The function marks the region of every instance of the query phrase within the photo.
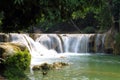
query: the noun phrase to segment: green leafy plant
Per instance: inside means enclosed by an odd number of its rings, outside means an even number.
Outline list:
[[[92,27],[87,27],[82,31],[85,33],[94,33],[95,31],[96,30]]]

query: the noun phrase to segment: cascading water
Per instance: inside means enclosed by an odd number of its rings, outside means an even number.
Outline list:
[[[57,51],[59,53],[63,53],[62,44],[62,43],[58,35],[56,34],[43,34],[34,41],[38,42],[43,45],[48,49],[53,49]]]
[[[28,48],[31,54],[31,55],[35,56],[36,54],[36,56],[41,55],[51,54],[50,50],[51,52],[52,50],[55,51],[51,53],[57,53],[55,54],[60,53],[88,53],[89,51],[90,46],[89,45],[90,39],[92,36],[96,36],[94,40],[93,41],[95,42],[93,46],[94,49],[95,47],[95,52],[103,52],[104,48],[104,44],[105,34],[96,34],[98,35],[92,34],[39,34],[41,35],[34,40],[30,37],[29,38],[29,34],[12,34],[14,33],[10,34],[11,38],[11,42],[18,42],[26,45]],[[55,52],[56,51],[58,52]]]
[[[77,53],[87,53],[88,51],[88,47],[89,37],[92,35],[90,34],[68,34],[64,35],[61,35],[61,36],[63,40],[64,48],[64,52],[68,52]]]
[[[32,56],[32,60],[31,63],[32,65],[37,64],[35,60],[37,58],[46,58],[44,57],[48,58],[55,57],[60,57],[63,53],[89,53],[89,47],[90,49],[89,45],[90,37],[95,35],[93,34],[39,34],[41,35],[34,40],[28,35],[30,34],[20,34],[12,33],[11,35],[10,33],[11,41],[12,42],[18,42],[22,44],[26,45],[26,46],[30,52]],[[97,35],[94,41],[95,41],[95,46],[93,46],[93,48],[95,47],[97,53],[98,52],[103,52],[104,45],[104,41],[105,35],[103,34],[97,34]],[[58,53],[62,53],[62,54],[58,54]]]

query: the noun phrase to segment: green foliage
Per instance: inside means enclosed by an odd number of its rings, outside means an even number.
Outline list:
[[[24,71],[20,70],[16,69],[18,68],[11,67],[9,67],[5,70],[4,75],[8,80],[29,80],[27,76],[25,75]]]
[[[4,18],[3,13],[4,12],[0,12],[0,29],[1,31],[2,19]]]
[[[106,29],[107,30],[111,28],[109,27],[111,27],[115,24],[113,23],[120,20],[120,14],[119,16],[120,11],[119,13],[120,7],[120,0],[104,0],[101,8],[99,13],[98,14],[97,19],[99,20],[100,24],[99,23],[100,29],[101,30],[105,30]]]
[[[118,0],[88,0],[90,1],[86,0],[5,0],[0,3],[0,13],[2,12],[4,13],[2,19],[0,17],[0,24],[2,27],[2,31],[7,32],[18,31],[22,30],[26,28],[27,29],[31,26],[38,25],[46,31],[54,25],[60,22],[64,22],[68,21],[72,19],[85,18],[87,14],[88,13],[90,12],[95,13],[96,17],[96,18],[99,22],[98,27],[99,25],[101,30],[104,29],[111,27],[112,21],[112,15],[114,15],[115,19],[118,18],[119,18],[119,9],[120,1]]]
[[[1,3],[0,4],[0,12],[4,12],[4,18],[2,20],[2,29],[4,32],[8,32],[17,31],[24,29],[25,27],[27,28],[32,25],[36,25],[34,24],[38,23],[42,25],[45,24],[44,28],[45,27],[47,30],[50,26],[51,28],[51,24],[53,25],[57,22],[61,22],[72,19],[73,18],[77,18],[82,16],[83,17],[85,13],[86,13],[93,7],[98,8],[98,1],[100,4],[100,1],[98,0],[89,0],[91,1],[85,0],[9,0],[5,0]],[[79,14],[81,15],[78,15]]]
[[[87,27],[82,31],[85,33],[95,33],[95,29],[92,27]]]
[[[36,19],[40,14],[40,10],[39,1],[37,0],[32,1],[34,0],[11,0],[7,1],[9,0],[5,0],[1,2],[0,3],[0,12],[3,12],[4,14],[4,18],[2,20],[2,31],[7,32],[9,32],[16,31],[16,32],[25,28],[26,28],[27,30],[28,26],[32,25],[36,23]]]
[[[120,33],[118,33],[115,38],[116,43],[119,45],[120,45]]]
[[[25,70],[29,67],[30,63],[31,57],[28,51],[29,50],[24,50],[26,51],[21,51],[15,52],[17,53],[12,56],[7,58],[4,63],[5,68],[6,68],[3,75],[8,79],[11,80],[27,80],[26,77],[25,73],[24,75],[24,70]]]
[[[120,54],[120,33],[118,33],[115,37],[115,43],[114,47],[115,49],[114,53],[116,54]]]
[[[112,16],[110,8],[108,4],[108,2],[104,1],[104,2],[101,8],[95,17],[96,17],[96,18],[99,22],[99,27],[100,31],[102,31],[110,29],[110,27],[111,27],[113,23],[112,22]]]
[[[29,67],[30,63],[31,57],[28,51],[29,50],[24,50],[26,51],[21,51],[15,52],[17,53],[12,56],[7,58],[5,62],[5,65],[9,67],[15,67],[21,70],[25,70]]]
[[[14,0],[14,4],[22,4],[23,2],[23,0]]]

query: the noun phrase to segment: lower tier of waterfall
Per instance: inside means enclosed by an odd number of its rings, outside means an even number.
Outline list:
[[[105,34],[34,34],[31,38],[31,35],[27,34],[21,34],[11,33],[10,36],[10,42],[19,42],[26,45],[31,53],[33,53],[37,55],[38,53],[42,55],[45,54],[43,55],[47,54],[51,54],[51,51],[55,53],[96,53],[94,52],[99,53],[103,53],[104,51],[104,44]]]

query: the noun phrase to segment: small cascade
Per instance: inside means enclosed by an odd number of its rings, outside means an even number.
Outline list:
[[[18,43],[26,45],[28,48],[28,45],[26,44],[28,44],[26,40],[23,35],[25,34],[21,34],[11,33],[9,34],[10,36],[10,42],[14,43]],[[29,50],[30,50],[30,49],[29,48]]]
[[[63,53],[62,44],[61,40],[57,34],[43,34],[35,40],[37,41],[35,42],[38,42],[43,45],[48,49],[53,49],[57,51],[59,53]]]
[[[30,52],[32,56],[33,57],[37,57],[46,56],[51,57],[56,56],[57,52],[53,50],[49,50],[43,45],[39,43],[34,41],[31,37],[28,36],[30,35],[24,34],[10,34],[11,40],[11,42],[15,43],[19,43],[23,44],[27,47]]]
[[[68,52],[77,53],[87,53],[88,51],[88,45],[90,34],[69,34],[71,35],[67,34],[65,35],[63,35],[61,36],[63,40],[64,48],[64,52]]]

